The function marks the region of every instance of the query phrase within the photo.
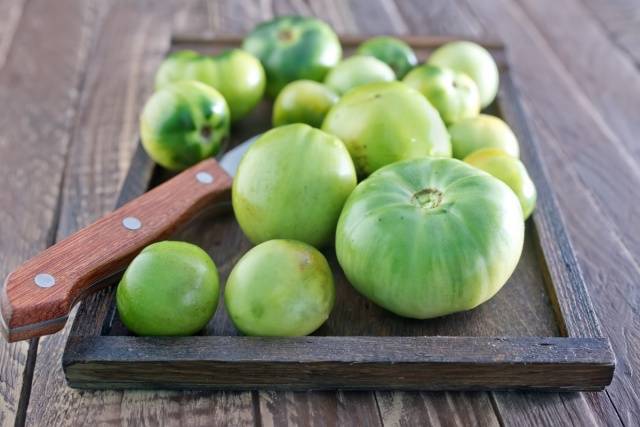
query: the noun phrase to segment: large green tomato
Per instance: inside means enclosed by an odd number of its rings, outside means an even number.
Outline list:
[[[261,136],[246,152],[239,165],[232,189],[232,202],[235,215],[242,229],[252,242],[258,243],[273,239],[290,239],[299,240],[317,247],[327,244],[332,240],[338,218],[344,203],[356,184],[356,173],[349,154],[344,145],[338,138],[304,124],[293,124],[272,129]]]
[[[202,329],[213,315],[217,307],[219,295],[219,280],[216,266],[207,253],[197,246],[185,242],[163,241],[148,246],[138,254],[128,267],[117,288],[116,299],[119,315],[126,327],[137,335],[158,336],[191,335]]]
[[[144,106],[140,121],[140,129],[142,144],[149,156],[157,163],[170,170],[179,170],[184,169],[218,153],[222,142],[229,134],[230,118],[228,106],[222,95],[212,87],[195,81],[183,81],[168,85],[153,94]]]
[[[367,55],[375,57],[384,62],[392,68],[398,79],[402,79],[417,63],[416,55],[409,45],[403,41],[394,37],[386,36],[379,36],[370,39],[361,44],[357,49],[356,53],[360,55]]]
[[[213,87],[219,91],[227,101],[233,122],[240,119],[248,114],[262,98],[265,88],[266,80],[264,71],[260,62],[252,55],[240,49],[231,49],[215,56],[205,56],[193,51],[179,51],[172,54],[162,63],[156,75],[155,82],[156,89],[160,89],[173,82],[188,80],[196,80]]]
[[[342,61],[328,73],[325,79],[325,84],[341,95],[356,87],[369,83],[380,82],[387,82],[395,80],[395,74],[391,68],[383,62],[371,56],[353,56]]]
[[[475,117],[462,120],[455,123],[449,127],[449,132],[453,150],[453,156],[458,159],[463,159],[470,154],[477,150],[484,148],[499,148],[509,155],[516,158],[519,158],[519,145],[516,136],[508,125],[502,119],[489,115],[481,114]]]
[[[316,128],[320,127],[329,109],[338,101],[339,97],[333,90],[321,83],[309,80],[299,80],[288,84],[279,94],[274,102],[272,123],[274,127],[295,123],[305,123]]]
[[[467,41],[458,41],[446,44],[435,50],[428,59],[428,63],[445,68],[450,68],[466,74],[474,80],[479,89],[481,105],[483,108],[489,105],[495,98],[498,90],[499,82],[499,75],[498,68],[491,54],[483,47],[475,43]]]
[[[347,201],[339,221],[336,234],[336,251],[339,262],[351,284],[361,293],[377,304],[399,315],[419,319],[431,318],[474,308],[490,298],[501,289],[516,267],[523,247],[524,224],[518,199],[508,186],[490,175],[455,159],[422,158],[397,163],[381,169],[359,184]]]
[[[450,124],[463,119],[477,116],[480,111],[480,100],[477,86],[474,81],[465,74],[452,70],[425,64],[412,70],[403,80],[404,83],[421,92],[438,111],[446,124]]]
[[[484,171],[489,173],[502,181],[510,187],[518,197],[523,211],[523,215],[525,219],[529,217],[535,207],[537,196],[537,192],[535,186],[522,162],[516,158],[510,156],[502,150],[495,148],[486,148],[474,152],[465,158],[464,161]]]
[[[327,24],[315,18],[296,16],[287,16],[277,18],[260,24],[244,39],[243,48],[260,59],[265,69],[267,77],[267,94],[274,98],[286,84],[294,80],[307,79],[317,81],[322,81],[329,70],[341,60],[342,50],[338,37]]]
[[[451,157],[451,146],[446,127],[435,108],[417,91],[400,82],[384,82],[364,85],[354,89],[345,95],[329,112],[323,124],[322,129],[337,136],[344,142],[352,157],[359,175],[364,177],[381,167],[400,160],[430,156]]]
[[[240,259],[231,272],[225,287],[225,305],[230,317],[236,328],[246,335],[259,336],[301,336],[310,334],[323,324],[329,316],[335,302],[335,291],[332,273],[324,256],[316,249],[304,243],[292,240],[270,240],[253,248]]]

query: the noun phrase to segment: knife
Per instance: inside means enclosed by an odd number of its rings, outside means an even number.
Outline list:
[[[259,135],[244,142],[223,155],[219,163],[213,158],[202,161],[59,242],[24,263],[8,275],[0,292],[0,330],[8,343],[54,333],[62,329],[73,306],[85,296],[100,289],[101,282],[124,269],[135,256],[147,245],[167,237],[203,209],[214,203],[226,202],[230,200],[232,180],[242,156]]]

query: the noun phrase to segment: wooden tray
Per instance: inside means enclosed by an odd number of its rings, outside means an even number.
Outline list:
[[[491,51],[501,68],[501,85],[497,100],[488,112],[505,118],[519,138],[523,159],[539,191],[538,207],[526,225],[525,247],[520,263],[508,283],[492,300],[471,311],[425,321],[400,318],[377,307],[354,291],[343,275],[331,250],[325,252],[333,268],[337,289],[336,306],[327,322],[313,336],[296,338],[260,338],[239,336],[228,318],[222,300],[215,315],[198,337],[150,338],[132,336],[121,323],[114,307],[114,287],[108,287],[83,302],[73,322],[63,357],[64,372],[70,387],[92,388],[335,389],[409,389],[434,390],[513,389],[570,390],[601,390],[611,382],[616,361],[608,339],[603,337],[553,195],[523,115],[501,44],[478,41]],[[222,284],[239,258],[251,247],[228,208],[203,214],[174,238],[198,244],[210,253],[219,268]],[[167,176],[151,162],[139,145],[118,200],[118,207]],[[271,108],[266,101],[232,130],[231,146],[269,128]],[[188,48],[210,53],[239,45],[239,37],[219,37],[215,39],[175,38],[171,49]],[[407,37],[422,61],[432,49],[451,39],[430,37]],[[342,40],[347,55],[364,39],[346,36]]]

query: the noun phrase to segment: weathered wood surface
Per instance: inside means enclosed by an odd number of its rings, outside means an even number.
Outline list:
[[[23,260],[34,255],[51,243],[57,227],[60,201],[60,188],[65,169],[73,116],[77,109],[77,102],[91,41],[93,14],[89,6],[77,1],[61,1],[56,8],[51,8],[47,1],[10,1],[0,2],[0,103],[2,110],[0,117],[0,180],[2,187],[0,194],[0,233],[2,237],[2,256],[0,262],[0,274],[4,277]],[[22,422],[28,398],[37,341],[7,345],[3,339],[0,345],[0,425],[11,425],[15,420]],[[44,15],[49,16],[47,20],[32,19]]]
[[[621,108],[637,104],[638,59],[637,3],[628,0],[571,2],[519,3],[512,0],[479,2],[362,0],[358,1],[195,1],[177,6],[175,13],[162,3],[112,1],[73,5],[59,2],[0,0],[0,157],[3,188],[0,192],[1,210],[2,271],[6,272],[28,257],[111,209],[133,149],[138,109],[151,89],[149,81],[167,44],[172,20],[185,33],[245,31],[259,20],[281,13],[315,14],[331,22],[342,33],[401,33],[474,35],[491,33],[506,41],[528,119],[538,142],[605,333],[611,338],[619,362],[616,377],[606,393],[565,394],[499,393],[324,393],[77,392],[67,388],[61,374],[60,357],[64,341],[63,333],[40,341],[27,421],[29,425],[88,424],[130,424],[209,425],[215,423],[281,425],[379,424],[510,425],[568,424],[581,425],[633,425],[640,417],[640,348],[638,240],[638,214],[634,210],[638,187],[637,141],[633,139],[638,110]],[[25,408],[18,408],[22,389],[28,396],[32,361],[27,364],[27,345],[0,345],[0,409],[2,424],[21,423]],[[611,49],[618,70],[607,67]],[[637,64],[633,74],[624,61]],[[590,74],[589,64],[601,71]],[[613,70],[613,78],[601,75]]]

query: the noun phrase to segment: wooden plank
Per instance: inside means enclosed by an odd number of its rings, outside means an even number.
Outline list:
[[[58,238],[63,237],[113,208],[114,199],[131,159],[131,153],[136,143],[138,115],[143,103],[151,92],[154,73],[168,46],[172,21],[172,5],[141,1],[129,2],[109,1],[100,3],[101,13],[99,36],[93,51],[81,102],[81,115],[75,123],[72,148],[65,182]],[[138,393],[108,392],[78,394],[66,385],[60,365],[60,358],[67,332],[43,339],[40,344],[27,420],[28,425],[79,423],[87,422],[140,425],[147,424],[184,425],[187,421],[192,425],[209,425],[213,422],[225,422],[237,425],[250,425],[254,423],[253,404],[250,393],[239,394],[184,392],[152,392]]]
[[[637,266],[629,251],[623,244],[615,223],[608,215],[613,202],[604,199],[608,194],[600,189],[602,177],[585,180],[584,176],[592,173],[598,168],[609,171],[612,176],[625,169],[624,162],[606,153],[584,155],[579,150],[606,142],[608,137],[597,125],[599,121],[593,121],[593,110],[574,100],[575,85],[568,84],[556,57],[551,53],[524,14],[512,5],[469,2],[470,6],[484,22],[489,22],[509,41],[513,67],[533,129],[540,143],[544,160],[558,193],[563,195],[559,199],[564,214],[568,216],[567,224],[599,315],[617,353],[619,367],[637,360],[634,350],[628,346],[627,332],[618,327],[634,317],[629,301],[638,300],[638,290],[633,284],[638,274]],[[618,415],[611,401],[599,395],[587,395],[585,399],[601,422],[607,421],[619,423]],[[620,385],[628,381],[628,374],[618,378],[626,371],[622,368],[607,391],[608,397],[617,389],[625,400],[638,389],[631,384]],[[614,268],[604,254],[619,254]],[[550,80],[555,83],[553,90],[543,90]],[[628,176],[608,179],[628,181]],[[539,70],[540,64],[545,64],[544,72]]]
[[[7,56],[12,45],[12,42],[22,16],[26,0],[0,0],[0,70],[4,66]]]
[[[410,21],[410,27],[415,33],[422,28],[432,29],[443,34],[458,34],[466,37],[482,33],[497,36],[496,24],[502,20],[511,18],[493,16],[488,13],[479,16],[465,4],[452,4],[448,2],[434,2],[430,4],[428,19],[421,20],[420,9],[422,5],[418,2],[404,2],[397,2],[406,18]],[[532,424],[532,419],[527,417],[520,411],[513,410],[512,403],[517,402],[529,413],[536,414],[543,418],[552,413],[558,413],[555,407],[560,404],[559,420],[564,419],[568,421],[568,410],[585,416],[585,422],[589,422],[591,418],[589,405],[582,399],[567,399],[562,395],[557,395],[541,404],[535,404],[526,392],[517,394],[493,394],[492,399],[499,412],[502,422],[526,425]],[[543,64],[535,56],[528,58],[528,63],[534,60],[535,64],[527,64],[528,70],[532,73],[538,73],[546,79],[549,77],[537,69]],[[615,413],[606,400],[601,397],[595,398],[606,409],[604,412],[615,417]],[[512,45],[513,41],[511,35],[499,34],[503,40],[508,41],[507,46],[510,52],[519,47]],[[512,54],[511,62],[518,80],[518,73],[522,73],[516,62],[523,59],[515,59]],[[504,14],[504,6],[494,4],[491,8],[495,9],[495,15]],[[548,171],[558,169],[555,164],[548,164],[548,157],[544,155],[545,165]],[[523,56],[530,55],[530,48],[527,44],[519,48]],[[559,402],[567,400],[567,408],[563,409]],[[535,90],[532,85],[519,88],[523,90],[528,89]],[[539,96],[547,96],[549,91],[543,91]],[[524,92],[524,100],[530,97],[528,92]],[[538,142],[550,142],[537,138]]]
[[[556,55],[569,84],[580,89],[581,97],[576,97],[578,102],[588,104],[588,111],[593,110],[592,122],[608,136],[606,144],[601,143],[594,147],[583,147],[597,159],[605,157],[618,164],[619,173],[608,179],[615,180],[610,186],[618,186],[617,180],[626,178],[637,186],[640,181],[640,173],[637,166],[640,162],[640,145],[638,139],[640,124],[636,112],[640,110],[640,74],[632,61],[612,44],[593,16],[589,13],[579,0],[568,0],[551,15],[547,11],[556,4],[552,1],[545,0],[533,2],[521,1],[521,9],[537,28],[537,34]],[[622,230],[635,220],[634,225],[640,228],[640,220],[636,220],[635,207],[628,203],[624,206],[618,206],[608,213]],[[633,253],[640,253],[640,236],[636,233],[623,233],[622,239]],[[606,195],[609,203],[621,203],[631,197],[640,198],[640,190],[633,193],[612,192]],[[600,173],[583,173],[585,180],[601,179],[612,171],[607,169]],[[598,187],[596,191],[609,191]]]
[[[0,196],[0,205],[12,208],[0,210],[0,237],[4,255],[0,261],[0,274],[4,277],[23,260],[44,249],[52,240],[52,231],[56,227],[60,188],[70,136],[71,119],[76,112],[77,92],[82,80],[82,71],[91,38],[93,13],[88,5],[75,1],[60,2],[61,8],[51,11],[47,1],[15,2],[3,1],[0,8],[0,124],[2,131],[0,138],[0,181],[4,184]],[[0,425],[20,424],[24,422],[37,341],[8,345],[3,339],[0,346]],[[70,10],[66,14],[60,10],[66,5]],[[44,21],[38,17],[48,14],[50,18]],[[50,34],[57,34],[53,41]]]
[[[636,0],[610,0],[605,2],[598,0],[582,0],[582,3],[588,8],[595,19],[598,20],[603,28],[607,32],[610,42],[616,45],[629,56],[634,63],[640,69],[640,9]]]
[[[272,388],[277,389],[399,389],[438,390],[509,389],[520,388],[566,390],[596,390],[609,383],[613,370],[613,358],[606,338],[551,338],[520,337],[516,338],[420,336],[416,337],[321,337],[317,336],[274,339],[230,336],[204,336],[169,338],[152,338],[121,336],[98,336],[94,337],[71,337],[63,359],[67,379],[72,386],[82,388],[209,388],[232,389]]]

